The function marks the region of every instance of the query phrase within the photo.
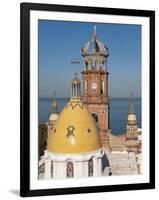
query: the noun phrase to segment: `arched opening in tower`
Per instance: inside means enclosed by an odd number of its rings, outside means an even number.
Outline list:
[[[96,125],[98,125],[98,117],[96,113],[92,113],[92,115],[95,121]]]

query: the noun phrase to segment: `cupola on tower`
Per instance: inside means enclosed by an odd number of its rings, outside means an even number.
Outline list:
[[[97,127],[100,134],[100,136],[102,144],[110,150],[108,132],[109,134],[109,107],[108,86],[108,73],[109,75],[107,68],[107,59],[109,55],[108,48],[101,42],[100,42],[96,31],[96,27],[94,27],[94,30],[91,41],[85,44],[81,51],[82,57],[83,55],[84,65],[84,70],[82,71],[83,79],[83,94],[82,99],[84,103],[87,107],[89,111],[90,111],[96,122]]]

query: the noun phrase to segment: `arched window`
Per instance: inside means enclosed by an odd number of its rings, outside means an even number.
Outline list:
[[[87,90],[87,81],[84,81],[84,89],[86,93]]]
[[[101,80],[101,86],[100,87],[101,91],[101,95],[104,94],[104,80]]]
[[[96,124],[98,124],[98,117],[96,113],[92,113],[92,115],[95,120]]]
[[[74,171],[73,162],[69,161],[70,162],[67,162],[66,168],[67,174],[67,178],[70,178],[74,176]]]
[[[88,162],[88,176],[93,176],[93,159],[91,158]]]

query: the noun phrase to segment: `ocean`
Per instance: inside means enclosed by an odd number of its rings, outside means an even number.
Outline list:
[[[119,135],[125,133],[126,131],[126,124],[128,113],[129,103],[129,99],[123,98],[112,98],[110,102],[110,125],[111,133],[115,135]],[[49,116],[51,112],[51,110],[52,98],[39,98],[39,111],[38,116],[39,118],[39,122],[44,122],[48,121]],[[141,127],[141,99],[134,99],[134,103],[135,111],[137,117],[138,127]],[[60,113],[63,108],[67,103],[69,100],[69,98],[57,98],[58,106],[58,113]]]

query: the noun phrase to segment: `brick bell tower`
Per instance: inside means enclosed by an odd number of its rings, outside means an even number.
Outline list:
[[[82,71],[83,79],[83,92],[82,99],[84,103],[92,114],[94,118],[101,138],[101,142],[103,146],[110,150],[109,139],[109,107],[108,86],[108,74],[109,74],[107,70],[107,59],[109,54],[108,49],[103,43],[99,41],[98,36],[96,32],[96,27],[94,27],[94,31],[93,33],[92,40],[89,42],[85,44],[81,51],[82,57],[83,55],[84,65],[84,70]]]

